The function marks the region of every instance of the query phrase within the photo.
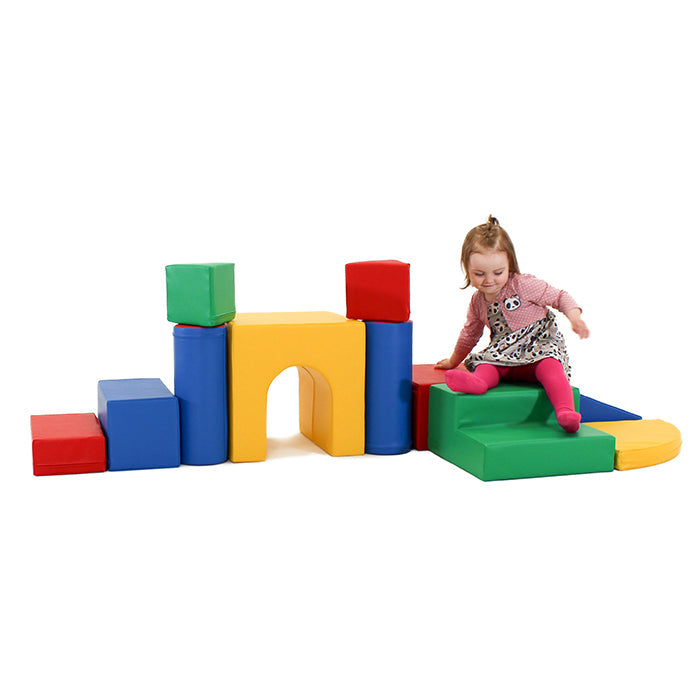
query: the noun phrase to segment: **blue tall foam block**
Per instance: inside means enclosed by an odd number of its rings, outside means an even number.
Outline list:
[[[203,327],[178,325],[173,328],[174,344],[174,392],[180,403],[181,459],[184,464],[197,465],[216,464],[226,461],[228,457],[227,359],[227,329],[225,325],[214,327]]]
[[[581,395],[579,412],[582,414],[582,423],[597,422],[603,422],[627,420],[641,420],[641,416],[615,407],[583,395]]]
[[[365,452],[372,454],[403,454],[412,448],[411,424],[412,392],[412,322],[366,322]]]
[[[98,382],[98,416],[106,437],[108,469],[112,471],[174,467],[180,466],[180,436],[178,400],[159,379],[139,379],[102,380]]]

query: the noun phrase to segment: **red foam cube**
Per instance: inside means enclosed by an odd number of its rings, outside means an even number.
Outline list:
[[[107,467],[105,438],[99,421],[94,413],[31,415],[32,446],[34,474],[38,476],[100,472],[105,471]]]
[[[345,265],[346,275],[346,289],[347,317],[366,321],[395,322],[407,322],[410,316],[410,265],[396,260],[381,260],[349,263]]]
[[[412,374],[412,430],[414,449],[419,450],[428,450],[428,445],[429,390],[432,385],[445,383],[445,370],[437,369],[431,363],[421,365],[413,365]]]

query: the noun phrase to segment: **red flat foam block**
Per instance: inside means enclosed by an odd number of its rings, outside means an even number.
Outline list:
[[[346,277],[346,290],[347,318],[367,321],[406,322],[410,318],[410,264],[394,260],[381,260],[349,263],[345,265]]]
[[[422,365],[413,365],[412,376],[412,418],[413,441],[415,450],[428,450],[428,445],[429,390],[432,385],[445,383],[445,374],[446,370],[436,369],[433,364],[424,364]]]
[[[99,421],[94,413],[31,415],[32,446],[34,474],[38,476],[102,472],[107,467],[105,438]]]

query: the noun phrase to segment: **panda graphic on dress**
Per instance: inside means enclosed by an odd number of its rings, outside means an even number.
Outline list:
[[[521,303],[519,298],[516,294],[515,296],[508,298],[504,300],[504,305],[507,310],[511,311],[516,309],[520,307]]]
[[[436,367],[449,370],[445,376],[448,387],[456,391],[479,394],[497,385],[502,378],[537,381],[542,384],[553,405],[559,423],[566,432],[577,432],[582,417],[574,410],[573,395],[569,382],[570,369],[566,345],[550,307],[564,313],[572,324],[572,329],[582,338],[588,337],[589,330],[581,318],[581,309],[571,295],[529,274],[520,274],[511,240],[495,218],[489,217],[488,222],[471,230],[465,239],[462,250],[462,265],[466,278],[466,286],[474,286],[476,291],[471,300],[466,322],[460,334],[451,357],[437,362]],[[487,325],[492,333],[489,345],[483,351],[471,353]],[[463,362],[467,371],[456,369]]]

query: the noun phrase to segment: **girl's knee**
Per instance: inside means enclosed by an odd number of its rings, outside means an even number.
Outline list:
[[[543,367],[561,367],[563,370],[563,367],[560,361],[554,357],[546,357],[536,363],[536,366]]]
[[[560,375],[567,379],[562,363],[554,357],[548,357],[536,363],[535,368],[535,373],[538,379],[542,377],[555,377],[559,378]]]

